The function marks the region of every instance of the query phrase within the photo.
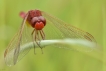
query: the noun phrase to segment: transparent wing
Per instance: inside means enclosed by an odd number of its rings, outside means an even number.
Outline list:
[[[27,50],[22,50],[24,51],[20,52],[20,48],[21,50],[20,46],[22,46],[24,44],[29,42],[32,41],[31,36],[31,32],[32,28],[31,30],[26,24],[25,25],[26,21],[28,15],[27,14],[21,25],[21,27],[19,31],[14,37],[10,43],[5,51],[4,56],[6,64],[9,66],[15,65],[20,59],[26,55],[26,52],[27,54],[30,49],[29,47]],[[29,32],[30,32],[30,33],[29,34]]]
[[[53,28],[55,32],[54,35],[56,33],[57,35],[56,31],[57,33],[57,30],[61,32],[60,37],[63,38],[69,38],[82,39],[87,40],[91,42],[96,42],[93,36],[87,32],[84,31],[71,25],[64,22],[55,17],[51,16],[51,15],[46,13],[42,11],[43,16],[47,19],[45,20],[49,20],[51,22],[51,26],[49,26],[49,28]],[[57,29],[55,31],[55,29],[56,27]],[[49,25],[48,22],[47,25]],[[52,30],[51,33],[53,33]],[[50,30],[49,29],[49,31],[50,31]],[[54,28],[54,27],[55,27],[55,28]]]
[[[71,25],[72,24],[68,24],[51,15],[47,13],[42,11],[42,15],[46,18],[47,23],[43,30],[44,30],[46,38],[45,36],[45,39],[69,39],[67,38],[71,39],[80,40],[84,40],[85,41],[86,40],[92,43],[96,43],[96,42],[93,36],[87,32],[84,31]],[[52,47],[57,47],[66,49],[75,50],[81,51],[88,52],[93,50],[93,48],[85,47],[80,46],[80,44],[75,46],[79,46],[77,47],[72,48],[74,47],[70,47],[70,45],[66,45],[63,43],[64,44],[59,43],[61,44],[56,44]]]

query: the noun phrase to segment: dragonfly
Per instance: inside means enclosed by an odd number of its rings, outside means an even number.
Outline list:
[[[6,49],[4,53],[4,58],[7,65],[10,66],[14,65],[22,58],[28,53],[31,48],[29,48],[20,52],[21,46],[25,44],[25,43],[32,42],[36,42],[37,45],[42,49],[42,47],[40,45],[40,41],[47,39],[49,40],[50,39],[60,39],[69,38],[82,39],[87,40],[91,42],[96,42],[94,37],[90,34],[89,33],[82,30],[78,28],[73,26],[70,24],[68,24],[57,18],[43,11],[35,9],[36,10],[31,10],[26,13],[25,12],[21,12],[20,15],[23,19],[21,26],[19,29],[19,30],[10,42]],[[33,43],[34,51],[36,46],[34,45],[35,43]]]

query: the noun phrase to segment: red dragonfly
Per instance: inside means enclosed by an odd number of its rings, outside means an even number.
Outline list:
[[[26,55],[31,48],[26,49],[28,50],[22,50],[24,51],[20,52],[20,47],[24,44],[30,42],[36,42],[38,46],[42,49],[41,45],[40,47],[40,42],[41,40],[50,39],[60,39],[69,38],[82,39],[87,40],[91,42],[96,42],[93,36],[87,32],[86,32],[75,27],[62,21],[55,17],[43,11],[37,10],[31,10],[26,13],[22,12],[21,15],[21,16],[23,19],[23,21],[19,30],[10,43],[5,51],[4,56],[6,64],[10,66],[13,65],[15,65],[20,59]],[[35,44],[33,47],[35,48]]]

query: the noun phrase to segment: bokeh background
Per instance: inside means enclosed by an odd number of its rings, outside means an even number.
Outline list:
[[[106,58],[106,43],[105,45],[106,39],[106,0],[0,0],[0,71],[106,71],[106,62],[105,64]],[[89,32],[90,33],[94,36],[98,44],[101,48],[104,51],[100,51],[103,53],[95,53],[95,55],[93,56],[91,56],[93,51],[91,52],[84,53],[76,51],[67,50],[58,48],[43,48],[44,53],[43,55],[40,49],[36,49],[36,53],[37,53],[35,56],[33,50],[32,50],[19,62],[14,66],[10,67],[6,66],[3,55],[6,48],[9,42],[13,36],[18,30],[20,26],[22,20],[19,16],[19,12],[22,11],[27,11],[33,9],[39,9],[46,12],[51,14],[55,16],[72,25]]]

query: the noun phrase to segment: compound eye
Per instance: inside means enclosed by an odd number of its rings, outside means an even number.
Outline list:
[[[44,17],[43,16],[39,16],[39,20],[44,21],[45,21]]]
[[[39,20],[43,22],[45,26],[46,22],[46,21],[44,17],[43,16],[39,16]]]
[[[31,23],[35,23],[35,22],[39,21],[38,17],[33,17],[31,21]]]

